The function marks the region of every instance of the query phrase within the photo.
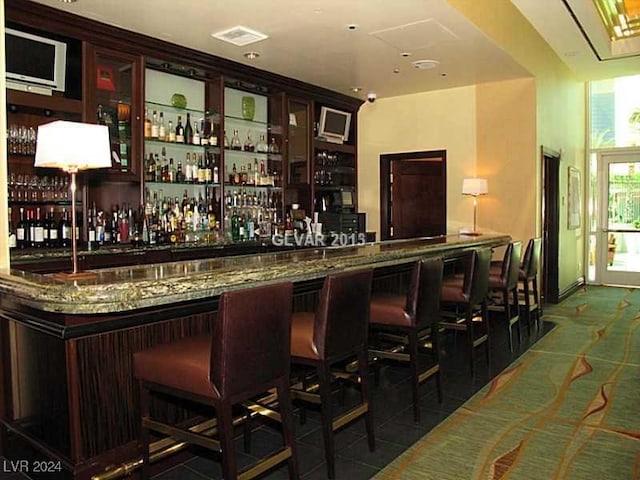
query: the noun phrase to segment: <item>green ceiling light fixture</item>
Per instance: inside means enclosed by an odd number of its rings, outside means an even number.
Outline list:
[[[593,0],[596,7],[612,41],[619,40],[640,35],[640,0]]]

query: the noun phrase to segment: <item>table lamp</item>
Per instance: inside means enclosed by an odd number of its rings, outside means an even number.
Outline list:
[[[34,167],[53,168],[61,169],[71,175],[71,202],[72,222],[71,233],[73,272],[69,273],[62,273],[56,276],[70,279],[85,278],[95,276],[88,272],[78,272],[76,225],[76,175],[78,171],[90,169],[111,167],[111,154],[108,126],[58,120],[38,127],[35,160]]]
[[[473,206],[473,231],[464,233],[467,235],[481,235],[481,233],[477,231],[477,196],[488,194],[488,183],[487,179],[475,178],[463,179],[462,192],[463,195],[468,195],[473,196],[474,201]]]

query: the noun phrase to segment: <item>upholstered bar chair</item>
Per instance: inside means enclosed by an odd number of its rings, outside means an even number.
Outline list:
[[[509,347],[511,352],[513,352],[513,334],[512,330],[515,323],[517,328],[519,345],[521,345],[521,333],[518,294],[518,278],[520,267],[520,259],[522,247],[522,242],[519,241],[515,242],[510,242],[505,250],[503,259],[496,268],[491,267],[489,277],[489,311],[500,311],[503,315],[508,327],[509,341]]]
[[[542,305],[541,305],[537,279],[540,263],[542,243],[542,239],[538,237],[529,240],[524,254],[522,264],[519,273],[519,281],[521,284],[521,291],[524,303],[524,310],[527,316],[528,326],[528,331],[530,334],[532,324],[535,320],[537,327],[541,327]]]
[[[325,278],[318,305],[315,312],[297,312],[293,314],[291,341],[291,360],[293,364],[309,367],[311,371],[317,378],[317,383],[301,381],[292,387],[293,398],[320,405],[322,427],[328,478],[335,478],[335,463],[334,432],[356,419],[364,416],[369,446],[372,452],[375,447],[373,424],[368,393],[368,359],[367,348],[372,276],[372,270],[368,269],[331,275]],[[343,379],[345,375],[335,376],[336,370],[331,368],[357,359],[357,372],[356,380],[360,389],[360,403],[343,414],[334,416],[332,405],[332,380]],[[342,369],[338,369],[337,374],[346,372]]]
[[[439,401],[442,401],[441,373],[439,360],[438,333],[440,317],[440,299],[442,286],[443,266],[442,258],[437,257],[416,261],[413,265],[408,291],[404,294],[377,293],[372,296],[370,318],[370,342],[369,355],[376,359],[389,359],[409,363],[411,370],[414,422],[420,422],[419,393],[419,384],[435,376]],[[423,353],[427,337],[430,342],[430,347],[423,357],[421,370],[419,351]]]
[[[140,437],[143,453],[142,479],[149,479],[149,430],[220,452],[224,479],[247,479],[256,477],[278,464],[287,462],[290,479],[298,478],[292,407],[290,395],[290,332],[292,309],[292,283],[272,285],[223,293],[220,298],[218,316],[212,323],[212,335],[188,338],[156,346],[133,355],[134,374],[139,383],[141,423]],[[280,412],[270,411],[269,415],[282,421],[283,447],[270,456],[238,473],[234,445],[234,420],[231,407],[246,402],[262,393],[276,391]],[[150,417],[149,406],[151,392],[166,394],[177,401],[183,399],[214,407],[217,421],[211,431],[215,436],[203,435],[159,422]]]
[[[483,248],[471,251],[465,260],[465,269],[462,279],[458,276],[443,279],[441,302],[443,319],[439,325],[444,328],[465,331],[467,340],[471,373],[475,372],[474,364],[476,348],[484,345],[488,365],[490,361],[489,336],[490,331],[487,312],[487,302],[489,273],[491,258],[491,248]]]

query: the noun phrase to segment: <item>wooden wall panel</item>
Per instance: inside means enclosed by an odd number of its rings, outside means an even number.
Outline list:
[[[136,439],[138,420],[137,387],[133,377],[132,364],[133,353],[146,349],[154,345],[167,342],[189,336],[196,336],[210,331],[210,322],[214,314],[198,314],[138,327],[81,338],[77,340],[77,359],[80,379],[79,392],[81,411],[82,439],[82,449],[84,458],[89,458]],[[161,419],[176,422],[189,418],[193,412],[170,405],[163,401],[155,401],[151,413]]]

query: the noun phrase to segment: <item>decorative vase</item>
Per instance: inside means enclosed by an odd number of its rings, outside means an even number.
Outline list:
[[[250,121],[254,120],[255,110],[255,98],[251,96],[242,96],[242,115],[243,119]]]

